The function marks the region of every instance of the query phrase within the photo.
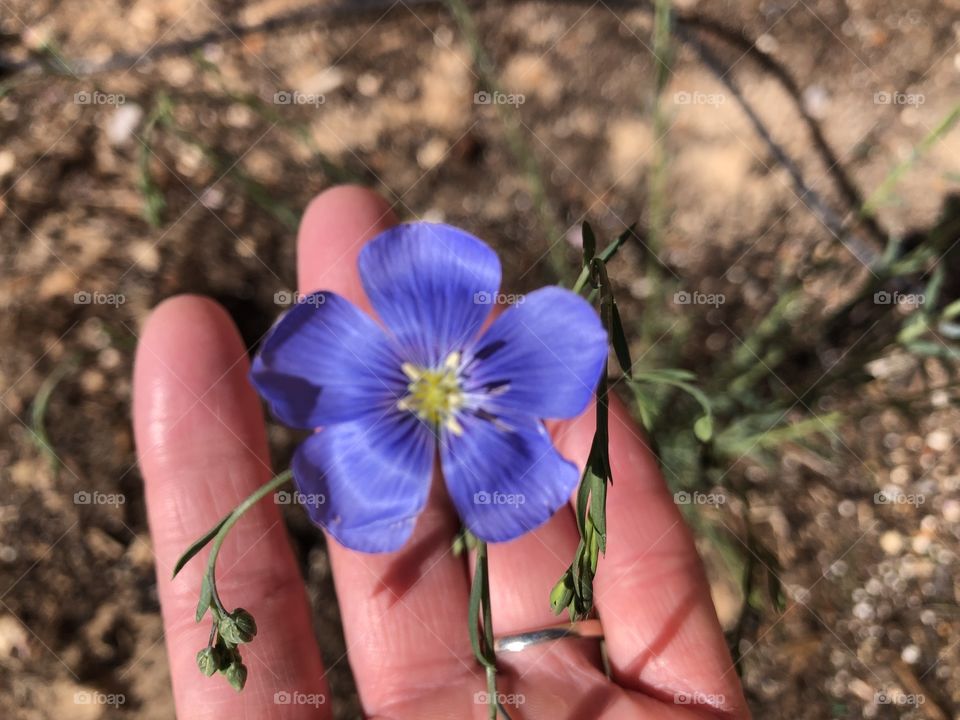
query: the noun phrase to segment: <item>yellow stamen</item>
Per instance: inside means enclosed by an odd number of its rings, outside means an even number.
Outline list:
[[[460,353],[454,352],[447,357],[441,367],[436,369],[421,368],[408,363],[402,364],[401,369],[410,381],[407,387],[408,394],[397,403],[398,409],[413,412],[424,421],[438,427],[442,426],[457,436],[463,433],[463,429],[456,417],[456,412],[464,405],[464,396],[459,384],[458,371],[461,357]]]

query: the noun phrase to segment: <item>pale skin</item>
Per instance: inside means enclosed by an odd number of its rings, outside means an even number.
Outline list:
[[[182,550],[272,475],[261,403],[248,381],[247,351],[226,312],[209,299],[180,295],[159,305],[143,326],[135,366],[134,425],[158,570],[158,585],[178,718],[282,719],[332,717],[333,702],[311,623],[307,595],[276,504],[266,499],[234,526],[218,561],[218,589],[227,607],[245,606],[256,618],[261,632],[243,651],[250,678],[239,694],[220,677],[206,678],[196,669],[195,653],[207,643],[209,621],[193,622],[205,553],[172,580],[171,570]],[[608,498],[608,552],[601,560],[595,584],[597,610],[604,625],[612,679],[603,673],[596,641],[561,640],[499,657],[499,687],[513,719],[648,718],[652,720],[749,717],[693,542],[640,432],[621,403],[611,407],[612,486]],[[486,718],[487,708],[474,697],[486,687],[483,671],[473,658],[466,625],[471,565],[449,550],[459,523],[438,478],[411,540],[399,553],[362,555],[327,540],[349,657],[328,659],[328,663],[350,662],[366,717],[423,719]],[[370,313],[355,265],[361,244],[397,221],[387,204],[372,192],[356,187],[337,187],[317,196],[305,213],[298,236],[299,291],[337,291]],[[564,507],[543,527],[518,540],[489,546],[494,631],[498,636],[556,624],[547,599],[574,554],[578,538],[572,507]],[[583,467],[595,424],[590,411],[578,419],[550,424],[559,452]],[[300,704],[277,704],[277,693],[287,693]],[[702,704],[676,704],[676,692]]]

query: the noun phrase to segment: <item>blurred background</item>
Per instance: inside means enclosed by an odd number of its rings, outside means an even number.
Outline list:
[[[871,0],[494,2],[207,0],[0,1],[0,714],[8,718],[170,718],[172,710],[151,548],[129,422],[131,364],[139,330],[152,305],[177,292],[205,292],[227,306],[252,349],[295,289],[294,230],[310,197],[334,183],[360,182],[384,194],[404,219],[445,220],[488,240],[504,259],[506,293],[574,279],[586,220],[603,246],[636,225],[608,266],[632,352],[633,378],[616,383],[660,452],[666,478],[698,537],[720,616],[756,718],[960,718],[960,562],[960,413],[957,408],[960,302],[960,2]],[[286,512],[305,576],[340,718],[358,717],[322,537],[295,507]],[[270,434],[277,469],[288,460],[294,438],[276,425]]]

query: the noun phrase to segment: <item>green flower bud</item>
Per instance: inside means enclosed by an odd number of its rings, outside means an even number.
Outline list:
[[[217,660],[217,670],[224,671],[230,665],[235,662],[241,662],[241,657],[239,652],[235,647],[227,645],[221,636],[214,647],[214,654]]]
[[[243,642],[249,642],[257,633],[257,626],[253,616],[243,608],[239,608],[234,611],[233,616],[240,631],[243,637],[248,638]]]
[[[255,621],[249,613],[242,609],[238,609],[232,613],[221,617],[218,624],[218,632],[225,641],[234,645],[250,642],[256,634],[257,630]]]
[[[212,676],[219,668],[219,653],[217,649],[213,647],[205,647],[197,653],[196,660],[198,666],[201,672],[206,676]]]
[[[242,690],[245,684],[247,676],[247,669],[242,662],[237,661],[228,666],[224,673],[225,677],[233,688],[238,692]]]
[[[563,578],[555,585],[550,594],[550,602],[553,611],[556,615],[569,605],[573,597],[572,589],[568,583],[569,575],[565,574]]]

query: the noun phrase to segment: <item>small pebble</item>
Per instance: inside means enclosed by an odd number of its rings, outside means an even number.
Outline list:
[[[417,160],[419,165],[425,170],[431,169],[442,162],[446,155],[449,147],[446,140],[439,138],[433,138],[424,144],[419,150],[417,154]]]
[[[892,470],[890,474],[890,480],[898,485],[904,485],[910,480],[910,469],[906,466],[898,466]]]
[[[124,144],[132,137],[144,114],[142,109],[139,105],[132,103],[120,104],[112,113],[106,123],[105,132],[108,142],[115,147]]]
[[[880,546],[887,555],[897,555],[903,550],[904,542],[902,535],[897,530],[891,530],[884,533],[880,539]]]
[[[0,179],[4,178],[12,172],[16,167],[16,158],[13,152],[9,150],[0,151]]]
[[[956,523],[960,522],[960,501],[953,499],[944,501],[942,509],[942,515],[944,520],[949,523]]]
[[[903,648],[901,655],[901,659],[908,664],[914,664],[918,662],[921,656],[920,648],[914,644],[910,644]]]
[[[871,619],[874,614],[874,610],[873,606],[866,602],[861,602],[856,604],[855,604],[852,611],[854,616],[859,619],[865,621]]]
[[[356,83],[358,91],[363,95],[368,97],[372,97],[376,95],[380,88],[383,80],[378,76],[371,73],[362,73],[357,79]]]
[[[925,440],[926,444],[933,450],[937,452],[946,452],[953,446],[953,440],[951,432],[941,429],[928,433]]]
[[[122,360],[121,354],[114,348],[106,348],[99,353],[98,358],[100,366],[105,369],[113,369],[119,366]]]

